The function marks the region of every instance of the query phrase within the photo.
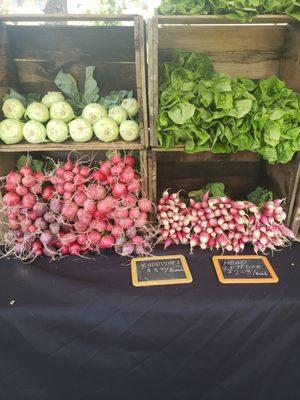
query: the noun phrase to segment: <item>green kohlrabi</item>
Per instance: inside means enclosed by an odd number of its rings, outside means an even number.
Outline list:
[[[139,126],[135,121],[128,120],[123,122],[122,123],[120,127],[120,135],[122,138],[124,140],[128,142],[134,141],[138,139],[140,135],[140,131]]]
[[[93,125],[99,121],[102,118],[107,116],[107,111],[105,107],[101,104],[97,103],[90,103],[84,107],[82,114],[82,117],[86,119],[89,123]]]
[[[93,130],[91,124],[83,118],[79,117],[69,123],[69,130],[71,138],[76,142],[87,142],[91,140],[93,136]]]
[[[47,136],[50,141],[53,142],[58,143],[63,142],[69,137],[69,133],[68,126],[64,121],[56,119],[51,119],[48,123],[46,127]]]
[[[54,104],[61,101],[64,101],[64,97],[61,92],[54,91],[50,91],[45,95],[44,95],[41,101],[43,104],[49,108]]]
[[[127,112],[130,117],[133,117],[138,113],[139,109],[139,104],[137,100],[133,98],[124,99],[121,105]]]
[[[6,118],[21,119],[22,119],[25,111],[23,104],[20,100],[16,99],[8,99],[4,101],[2,109],[3,113]]]
[[[33,120],[29,120],[31,121],[26,122],[23,127],[23,135],[27,142],[34,144],[37,144],[46,142],[46,129],[44,125],[40,122]]]
[[[55,103],[51,106],[50,111],[50,115],[51,119],[59,119],[67,123],[76,117],[75,116],[73,110],[70,104],[64,101],[60,101],[60,102]]]
[[[25,114],[28,119],[33,120],[44,123],[45,122],[49,120],[49,111],[47,107],[43,104],[38,102],[32,102],[27,108]]]
[[[105,142],[109,142],[113,141],[117,139],[119,134],[119,129],[117,123],[112,119],[108,117],[106,117],[101,119],[92,127],[97,138],[102,141]]]
[[[23,126],[24,124],[22,122],[15,119],[4,119],[0,124],[0,139],[6,144],[15,144],[21,142],[23,138]]]
[[[126,121],[128,117],[128,113],[127,112],[123,107],[119,106],[113,106],[109,111],[108,116],[112,119],[119,125],[121,125],[122,122]]]

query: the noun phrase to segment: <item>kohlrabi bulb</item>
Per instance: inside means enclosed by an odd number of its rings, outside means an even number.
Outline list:
[[[46,129],[44,125],[40,122],[33,120],[29,120],[31,121],[26,122],[23,127],[23,133],[24,137],[29,143],[36,144],[42,143],[46,142]]]
[[[123,100],[121,105],[127,112],[130,117],[133,117],[138,113],[139,109],[139,104],[137,100],[133,98]]]
[[[46,127],[47,136],[48,138],[51,142],[60,143],[64,141],[68,138],[69,134],[68,126],[65,122],[61,120],[54,119],[49,121]]]
[[[112,119],[108,117],[104,117],[96,123],[93,127],[94,132],[97,138],[102,141],[105,142],[110,142],[115,140],[118,138],[119,130],[117,123]]]
[[[102,105],[97,103],[91,103],[84,107],[82,114],[82,117],[87,120],[90,124],[94,125],[96,123],[102,118],[107,116],[107,112],[106,108]]]
[[[56,103],[55,103],[51,106],[50,111],[50,115],[51,119],[59,119],[67,123],[76,117],[75,116],[73,110],[70,104],[65,101],[61,101]]]
[[[49,91],[42,99],[42,103],[49,108],[54,104],[61,101],[64,101],[64,97],[61,92],[53,91]]]
[[[92,139],[93,135],[93,130],[91,125],[88,121],[83,118],[80,117],[75,119],[69,123],[69,130],[71,138],[76,142],[87,142]]]
[[[3,113],[6,118],[21,119],[22,119],[23,115],[24,115],[25,109],[21,101],[16,99],[8,99],[4,101],[2,109]]]
[[[0,124],[0,139],[6,144],[15,144],[21,142],[23,138],[23,125],[24,125],[21,121],[14,119],[4,119]]]
[[[136,122],[132,120],[128,120],[123,122],[120,127],[120,136],[126,141],[130,141],[128,142],[134,141],[139,138],[140,134],[140,131],[139,126]]]
[[[109,111],[108,116],[111,118],[119,125],[124,121],[126,121],[128,117],[127,111],[122,107],[120,106],[113,106]]]
[[[27,107],[25,115],[31,120],[34,120],[40,122],[45,122],[49,120],[49,111],[47,107],[43,104],[38,102],[33,102]]]

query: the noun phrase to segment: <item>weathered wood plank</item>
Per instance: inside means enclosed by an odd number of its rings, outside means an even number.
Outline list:
[[[299,25],[288,26],[288,31],[286,37],[286,45],[285,50],[282,57],[279,74],[280,78],[284,80],[288,86],[297,91],[300,91],[300,23]]]
[[[131,142],[119,141],[107,143],[101,142],[97,140],[93,140],[86,143],[79,143],[71,141],[67,141],[62,143],[51,143],[35,144],[23,143],[12,145],[0,144],[0,153],[25,152],[40,152],[63,151],[67,151],[92,150],[96,151],[105,150],[135,150],[144,148],[140,142]]]
[[[53,61],[59,63],[75,62],[79,60],[88,62],[95,57],[103,61],[120,62],[135,62],[134,31],[134,27],[118,26],[63,26],[41,25],[39,26],[8,26],[8,33],[14,57],[13,58],[46,61]]]
[[[135,14],[89,14],[0,14],[0,21],[11,21],[15,22],[28,21],[134,21]]]

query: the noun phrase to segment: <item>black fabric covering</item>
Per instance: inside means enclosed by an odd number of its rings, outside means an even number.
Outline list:
[[[185,253],[194,279],[192,284],[173,286],[138,288],[132,287],[129,266],[121,265],[125,261],[115,255],[89,260],[67,258],[58,263],[50,263],[42,258],[33,265],[26,265],[10,260],[0,262],[0,400],[122,400],[215,400],[298,400],[300,396],[300,245],[295,245],[269,258],[280,279],[279,284],[259,285],[223,285],[218,282],[211,259],[213,253],[200,251],[190,257],[187,249],[170,249],[169,254]]]

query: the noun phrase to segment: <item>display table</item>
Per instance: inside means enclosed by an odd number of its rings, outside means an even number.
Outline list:
[[[200,251],[189,257],[187,248],[171,248],[166,254],[186,254],[194,280],[192,284],[160,287],[136,288],[132,286],[128,262],[115,255],[103,256],[90,260],[66,258],[58,263],[51,263],[41,258],[32,265],[26,265],[10,260],[0,262],[0,400],[7,400],[130,400],[298,400],[300,392],[300,245],[295,245],[269,258],[280,280],[279,284],[245,285],[223,285],[218,282],[211,259],[213,253]]]

